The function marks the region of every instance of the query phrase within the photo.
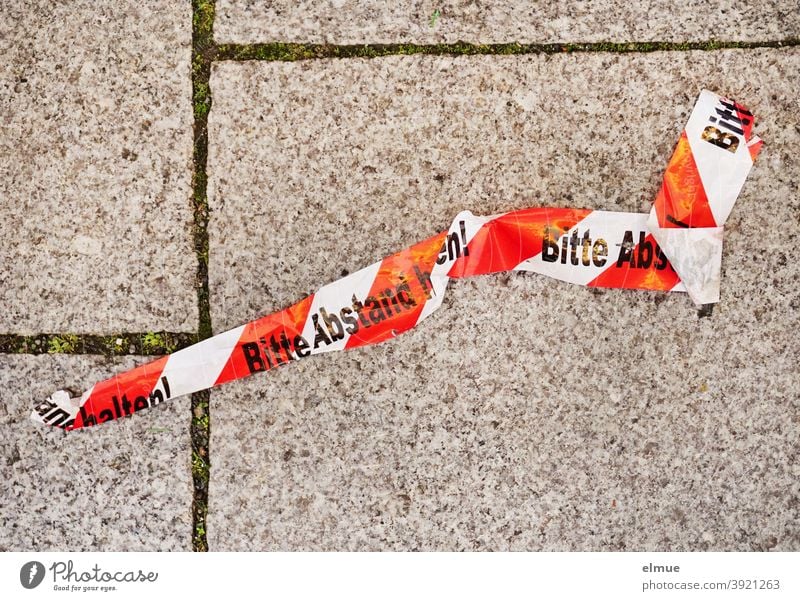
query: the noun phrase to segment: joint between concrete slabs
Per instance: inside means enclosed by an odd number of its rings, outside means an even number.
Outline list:
[[[192,0],[192,100],[194,123],[193,173],[194,241],[197,263],[198,341],[212,336],[208,275],[208,254],[209,250],[207,184],[208,133],[208,116],[211,106],[211,97],[209,85],[211,66],[216,50],[213,40],[213,25],[215,13],[215,0]],[[192,547],[194,551],[207,551],[206,522],[208,498],[210,419],[208,408],[209,404],[209,391],[203,391],[192,395],[191,402],[192,413],[190,427],[192,476],[193,480],[192,524]]]
[[[103,335],[94,335],[67,333],[44,333],[32,335],[0,334],[0,354],[84,354],[109,356],[140,355],[166,355],[193,344],[198,340],[195,333],[179,333],[163,332],[122,333]]]
[[[669,42],[617,42],[522,44],[517,43],[479,44],[464,42],[445,44],[384,44],[338,45],[275,42],[260,44],[220,44],[215,46],[211,61],[289,61],[332,58],[376,58],[395,55],[499,55],[586,53],[606,52],[623,54],[630,53],[708,51],[731,49],[780,48],[800,45],[800,38],[788,38],[783,40],[769,40],[749,42],[739,41]]]

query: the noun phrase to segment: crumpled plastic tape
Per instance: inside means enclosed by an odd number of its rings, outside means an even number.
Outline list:
[[[753,116],[746,108],[705,90],[700,95],[665,174],[662,187],[649,214],[643,214],[563,208],[529,208],[481,218],[466,210],[455,217],[449,229],[325,286],[290,307],[215,336],[94,385],[77,399],[60,390],[32,410],[33,420],[70,431],[123,417],[163,402],[317,354],[359,347],[388,340],[417,325],[441,305],[449,280],[510,270],[536,273],[584,286],[687,292],[697,304],[718,302],[723,226],[762,144],[752,133]]]

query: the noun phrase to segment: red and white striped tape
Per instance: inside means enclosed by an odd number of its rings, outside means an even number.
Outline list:
[[[761,143],[751,136],[752,116],[744,107],[703,91],[667,170],[663,184],[650,215],[562,208],[531,208],[480,218],[467,211],[459,213],[448,230],[327,285],[296,304],[99,383],[74,400],[65,390],[56,392],[33,411],[31,417],[38,422],[72,430],[120,418],[165,401],[318,354],[383,342],[413,327],[440,306],[450,279],[510,270],[533,272],[585,286],[676,291],[688,290],[694,300],[705,300],[718,280],[721,255],[721,230]],[[719,239],[720,252],[699,252],[697,246]],[[701,232],[696,237],[687,236],[685,232]]]
[[[719,299],[722,246],[722,227],[731,211],[763,143],[757,136],[753,136],[754,116],[749,110],[733,101],[702,90],[667,168],[661,187],[647,220],[647,227],[671,261],[693,301],[698,304],[717,303]]]

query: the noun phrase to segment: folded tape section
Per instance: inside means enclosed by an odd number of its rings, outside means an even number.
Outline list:
[[[648,216],[647,227],[681,278],[691,299],[698,305],[719,302],[722,247],[722,227],[727,219],[762,146],[762,141],[752,134],[754,116],[749,110],[733,101],[702,90],[667,168],[660,189]]]
[[[32,411],[32,420],[71,431],[122,417],[163,402],[320,353],[353,348],[388,340],[417,325],[441,305],[449,280],[510,270],[531,272],[586,286],[687,292],[698,305],[719,301],[722,229],[762,143],[752,135],[753,116],[745,107],[707,91],[702,91],[667,168],[660,190],[649,214],[558,208],[528,208],[482,218],[466,210],[455,217],[449,229],[325,286],[291,306],[98,383],[77,398],[59,390]]]

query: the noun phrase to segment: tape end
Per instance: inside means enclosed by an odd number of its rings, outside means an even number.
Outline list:
[[[80,398],[72,398],[69,391],[64,390],[60,390],[55,392],[46,400],[37,405],[31,412],[30,417],[32,421],[43,425],[71,430],[80,407]]]

